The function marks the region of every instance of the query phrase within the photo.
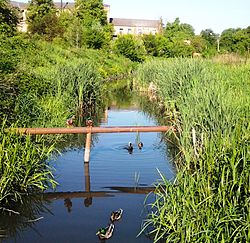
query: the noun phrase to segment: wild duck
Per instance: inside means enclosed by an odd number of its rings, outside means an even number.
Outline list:
[[[100,240],[103,240],[111,238],[113,234],[114,230],[114,224],[112,223],[110,224],[109,225],[109,226],[105,228],[101,228],[97,231],[96,235],[98,236]]]
[[[110,218],[111,222],[117,221],[122,217],[123,209],[120,208],[119,210],[115,211],[114,210],[111,214],[111,217]]]
[[[142,149],[143,145],[143,143],[141,142],[138,143],[138,148],[141,149]]]
[[[74,124],[75,119],[75,115],[73,115],[73,116],[69,118],[66,120],[66,124],[68,127],[72,127]]]
[[[132,153],[133,151],[133,145],[130,141],[127,146],[123,147],[127,150],[128,150],[129,153]]]

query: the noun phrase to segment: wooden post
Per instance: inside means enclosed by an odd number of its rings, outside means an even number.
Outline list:
[[[90,154],[91,142],[91,132],[89,132],[88,134],[87,132],[86,141],[85,147],[84,162],[87,163],[88,163],[90,158]]]
[[[84,161],[85,163],[89,163],[90,157],[91,142],[91,138],[92,124],[93,124],[91,120],[88,120],[86,123],[88,131],[87,129],[87,133],[86,138],[85,148]]]

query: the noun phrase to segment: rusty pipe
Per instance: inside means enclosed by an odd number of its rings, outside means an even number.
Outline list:
[[[8,129],[11,131],[16,131],[17,133],[24,134],[80,134],[89,133],[91,129],[91,133],[112,133],[133,132],[162,132],[175,131],[175,128],[172,126],[121,126],[113,127],[115,126],[110,126],[108,127],[83,127],[61,128],[18,128]]]

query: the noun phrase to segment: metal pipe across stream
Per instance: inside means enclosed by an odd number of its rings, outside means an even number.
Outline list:
[[[175,128],[172,126],[120,126],[114,127],[110,126],[108,127],[82,127],[62,128],[17,128],[12,130],[14,130],[21,134],[74,134],[95,133],[114,133],[139,132],[166,132],[171,130],[175,132]]]
[[[84,161],[85,163],[89,163],[90,158],[91,142],[91,134],[94,133],[120,133],[125,132],[123,133],[132,132],[167,132],[171,130],[175,132],[175,128],[172,126],[123,126],[111,127],[113,126],[105,127],[94,127],[90,126],[84,127],[60,128],[17,128],[13,130],[21,134],[38,134],[36,135],[43,134],[80,134],[87,133],[85,146]]]

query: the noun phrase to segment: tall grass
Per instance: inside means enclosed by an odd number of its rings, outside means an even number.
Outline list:
[[[152,81],[157,87],[157,95],[165,104],[164,115],[175,114],[172,124],[176,126],[177,132],[179,155],[176,161],[178,172],[174,182],[168,182],[161,174],[162,180],[156,187],[155,202],[150,205],[151,212],[144,226],[154,226],[155,242],[162,238],[169,242],[246,242],[250,240],[249,230],[250,226],[250,215],[249,211],[250,199],[250,155],[249,151],[250,139],[250,127],[249,123],[250,105],[250,79],[249,66],[240,66],[234,67],[215,64],[209,61],[177,59],[166,61],[153,61],[146,63],[138,70],[137,79],[141,86],[148,86]]]
[[[50,187],[54,187],[56,183],[53,178],[52,170],[48,165],[46,161],[49,158],[53,151],[53,146],[45,146],[43,138],[32,138],[29,136],[24,136],[18,135],[12,132],[6,132],[4,123],[3,125],[0,134],[0,209],[5,209],[12,206],[16,203],[22,201],[22,196],[23,196],[29,193],[41,192]]]

